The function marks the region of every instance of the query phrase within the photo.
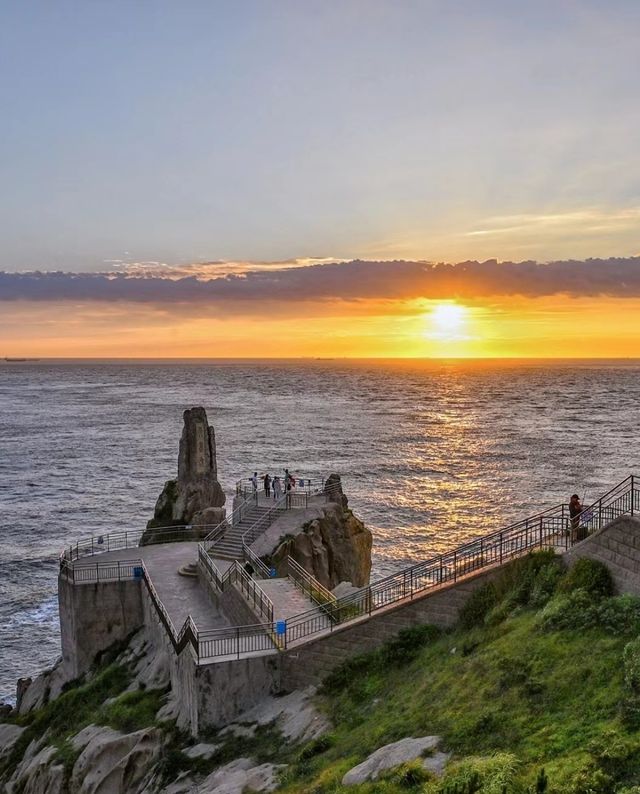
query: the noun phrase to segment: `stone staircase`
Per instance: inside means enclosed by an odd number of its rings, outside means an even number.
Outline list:
[[[274,609],[274,621],[286,620],[302,613],[308,613],[316,607],[318,614],[318,619],[326,623],[325,628],[330,628],[330,622],[320,607],[307,595],[300,590],[290,578],[273,578],[259,581],[260,589],[271,599]]]
[[[239,523],[229,528],[222,537],[209,551],[210,555],[215,558],[234,560],[239,560],[243,558],[242,547],[242,539],[243,535],[268,513],[270,508],[268,506],[256,505],[246,512]],[[264,530],[270,525],[265,523]]]

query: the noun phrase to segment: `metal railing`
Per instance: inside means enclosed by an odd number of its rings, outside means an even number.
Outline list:
[[[310,496],[323,492],[326,477],[297,477],[294,475],[295,484],[292,489],[293,492],[305,493]],[[249,496],[259,492],[264,492],[263,475],[259,475],[256,488],[252,478],[243,478],[237,481],[235,487],[237,495]],[[279,475],[283,493],[285,489],[285,475],[281,476]]]
[[[328,604],[333,605],[337,602],[335,595],[325,587],[307,571],[295,561],[292,557],[288,556],[286,561],[287,567],[288,577],[294,584],[299,589],[313,601],[319,605],[324,606]]]
[[[255,580],[243,569],[242,565],[235,561],[224,574],[222,582],[222,589],[224,590],[227,584],[236,584],[246,599],[260,615],[269,623],[273,622],[274,609],[272,601]]]
[[[197,659],[210,661],[222,657],[239,657],[253,653],[276,652],[299,642],[372,614],[376,611],[455,582],[468,575],[500,565],[534,550],[547,548],[568,549],[619,516],[637,514],[640,510],[640,493],[637,477],[631,475],[577,515],[571,518],[567,504],[561,504],[516,522],[502,529],[389,576],[340,599],[334,599],[285,621],[273,622],[273,603],[237,561],[222,577],[202,543],[199,547],[199,558],[208,575],[219,582],[222,590],[228,581],[238,582],[241,589],[267,619],[263,624],[200,632],[189,616],[178,635],[140,559],[102,563],[73,565],[70,559],[61,569],[61,574],[75,583],[137,579],[144,580],[153,603],[177,653],[188,644],[192,646]],[[302,585],[305,577],[297,577]]]

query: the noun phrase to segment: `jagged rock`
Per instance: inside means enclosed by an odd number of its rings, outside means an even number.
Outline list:
[[[0,759],[11,751],[13,747],[24,731],[25,728],[9,723],[0,724]]]
[[[62,692],[63,685],[71,679],[65,670],[62,657],[59,657],[53,666],[49,669],[44,671],[34,679],[28,678],[20,678],[17,683],[16,700],[16,710],[18,714],[23,715],[33,710],[41,707],[58,696]]]
[[[187,748],[183,751],[186,756],[192,759],[200,758],[206,760],[212,757],[223,745],[217,744],[200,743]]]
[[[284,568],[285,560],[289,555],[329,590],[345,580],[358,587],[368,585],[370,575],[371,563],[372,534],[348,507],[348,501],[342,490],[340,477],[333,473],[327,480],[325,491],[332,501],[312,507],[312,518],[301,517],[303,521],[297,532],[287,532],[294,537],[287,537],[272,554],[271,564],[279,570]],[[294,519],[298,511],[291,511],[289,522]],[[272,530],[277,531],[274,523]]]
[[[27,752],[8,785],[6,789],[9,794],[19,791],[23,794],[61,794],[64,790],[65,773],[63,764],[55,763],[56,747],[47,746],[32,755]]]
[[[315,687],[309,687],[303,690],[297,690],[287,695],[278,697],[268,697],[249,710],[240,715],[238,722],[243,724],[254,723],[256,727],[273,724],[288,741],[307,741],[316,738],[327,731],[331,727],[328,719],[316,709],[312,699],[316,692]]]
[[[146,729],[127,734],[123,734],[110,728],[91,726],[92,730],[86,729],[75,737],[76,742],[84,746],[73,768],[71,779],[71,790],[78,790],[88,794],[119,794],[123,792],[135,794],[144,790],[151,774],[151,770],[160,753],[162,741],[162,732],[156,729]]]
[[[416,738],[406,738],[379,748],[363,762],[347,772],[342,779],[342,785],[354,785],[377,780],[382,771],[393,768],[421,757],[427,751],[435,749],[441,740],[439,736],[427,736]]]
[[[255,761],[249,758],[239,758],[217,769],[202,782],[198,784],[198,794],[242,794],[246,790],[257,792],[271,792],[278,786],[277,774],[286,765],[276,765],[268,763],[256,765]]]
[[[217,477],[217,465],[214,427],[209,426],[205,409],[200,406],[184,411],[184,426],[180,442],[177,479],[167,481],[156,503],[153,519],[148,522],[147,529],[141,541],[141,546],[154,541],[154,533],[148,531],[154,528],[195,524],[194,517],[198,516],[200,522],[202,512],[210,508],[223,508],[225,501],[225,496]],[[194,540],[207,532],[200,532]]]
[[[192,523],[194,526],[215,528],[223,521],[226,515],[226,510],[222,507],[209,507],[194,514],[192,518]]]

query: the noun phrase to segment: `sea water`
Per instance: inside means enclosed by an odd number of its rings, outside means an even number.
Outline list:
[[[14,699],[16,677],[35,674],[59,655],[56,585],[58,558],[62,546],[91,535],[144,527],[165,481],[175,476],[183,409],[202,404],[216,430],[219,480],[230,496],[236,480],[256,471],[282,475],[285,467],[302,477],[339,472],[352,508],[374,533],[373,579],[383,576],[568,498],[575,491],[588,503],[630,473],[640,474],[640,361],[478,361],[216,360],[183,362],[61,361],[0,363],[0,699]]]

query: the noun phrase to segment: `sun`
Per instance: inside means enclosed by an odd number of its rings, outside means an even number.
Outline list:
[[[440,303],[435,305],[431,311],[425,315],[427,326],[425,333],[425,337],[447,340],[459,339],[464,328],[467,320],[468,311],[467,307],[454,303]]]

